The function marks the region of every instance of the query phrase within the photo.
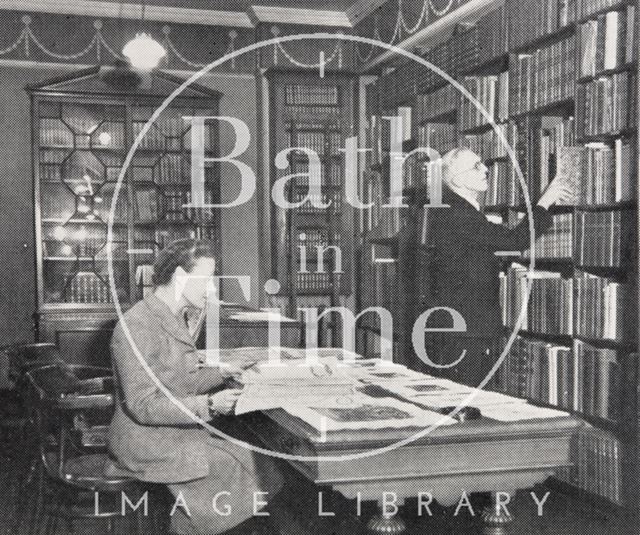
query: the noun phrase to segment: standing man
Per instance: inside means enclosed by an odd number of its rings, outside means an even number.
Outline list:
[[[466,330],[459,332],[445,332],[427,333],[425,345],[429,359],[444,368],[421,367],[428,373],[441,375],[472,386],[478,386],[487,375],[500,355],[499,344],[502,333],[501,308],[499,294],[500,252],[521,251],[531,247],[528,215],[513,229],[490,222],[480,210],[479,197],[488,188],[487,169],[480,157],[469,149],[456,148],[442,157],[443,203],[449,207],[428,209],[428,228],[426,232],[427,256],[426,274],[427,308],[447,307],[458,312],[466,322]],[[531,207],[536,238],[544,233],[552,224],[552,218],[547,209],[558,200],[568,198],[570,193],[565,185],[554,179],[535,206]],[[451,328],[453,319],[450,312],[442,310],[432,313],[426,327]]]

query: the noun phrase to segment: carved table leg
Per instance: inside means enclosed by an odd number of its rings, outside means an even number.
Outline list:
[[[508,535],[508,526],[513,520],[513,516],[498,503],[496,499],[497,495],[495,493],[491,493],[491,505],[485,508],[482,514],[483,524],[482,535]]]
[[[373,516],[372,516],[367,524],[367,531],[368,535],[400,535],[404,533],[406,529],[406,525],[403,519],[397,514],[392,516],[386,515],[380,511]]]

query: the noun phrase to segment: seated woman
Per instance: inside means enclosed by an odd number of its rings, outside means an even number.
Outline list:
[[[271,459],[211,434],[199,425],[160,390],[139,359],[143,359],[157,379],[190,411],[205,421],[231,413],[240,391],[224,388],[224,380],[233,373],[226,368],[205,368],[183,317],[186,306],[204,308],[208,283],[215,270],[214,247],[209,241],[186,239],[173,242],[159,254],[153,268],[155,291],[127,311],[116,327],[112,340],[112,351],[120,395],[109,431],[109,448],[119,463],[141,480],[167,484],[179,504],[172,518],[172,530],[181,533],[219,534],[246,521],[247,527],[254,512],[254,493],[269,492],[258,496],[256,503],[266,501],[280,489],[283,480]],[[136,346],[134,350],[123,328],[123,322]],[[212,502],[217,494],[218,498],[214,509]]]

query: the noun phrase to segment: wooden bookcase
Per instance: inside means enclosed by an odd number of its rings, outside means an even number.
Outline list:
[[[637,362],[638,340],[638,190],[638,83],[638,15],[636,2],[596,2],[591,0],[528,2],[510,1],[426,53],[425,58],[445,70],[482,102],[513,148],[533,204],[558,170],[571,169],[580,179],[580,197],[572,206],[553,206],[554,228],[536,243],[536,269],[541,278],[533,282],[526,329],[521,330],[492,387],[545,406],[560,407],[578,414],[590,424],[577,438],[574,447],[575,466],[559,474],[560,486],[579,490],[580,498],[630,510],[637,509],[639,475],[638,470]],[[406,153],[418,146],[431,146],[443,154],[453,146],[467,146],[482,156],[490,171],[490,186],[483,207],[488,217],[511,227],[525,212],[520,184],[500,140],[484,117],[477,117],[456,91],[447,88],[432,76],[402,65],[368,85],[364,110],[372,154],[362,175],[362,188],[378,205],[387,201],[389,175],[384,157],[388,134],[380,125],[382,117],[398,113],[400,107],[413,106],[412,137],[405,141]],[[422,205],[426,202],[431,162],[421,155],[405,163],[404,191],[410,206],[393,214],[365,213],[358,243],[359,311],[371,306],[391,307],[396,328],[394,359],[408,365],[414,360],[407,326],[424,307],[422,283],[426,275],[419,250]],[[518,258],[504,258],[503,301],[506,333],[518,309],[522,277],[531,262],[529,251]],[[363,322],[359,331],[360,350],[373,355],[378,351],[380,335],[376,324]],[[617,46],[604,50],[607,32],[617,34]],[[407,103],[408,87],[416,87],[415,96]],[[601,32],[600,41],[592,35],[595,27]]]
[[[37,256],[38,298],[36,315],[39,339],[58,343],[66,360],[78,363],[109,364],[109,336],[117,318],[107,268],[107,232],[111,209],[113,213],[113,239],[111,247],[115,288],[120,306],[125,310],[150,290],[151,265],[157,252],[169,242],[182,237],[207,237],[220,246],[219,212],[208,209],[183,208],[191,197],[191,124],[182,117],[218,115],[220,93],[200,86],[191,85],[164,110],[138,146],[120,189],[116,205],[112,206],[117,182],[126,156],[136,136],[162,102],[181,85],[182,80],[162,71],[133,78],[119,78],[113,67],[95,67],[29,87],[32,103],[33,160]],[[205,202],[217,202],[219,195],[218,167],[208,165],[205,171]],[[216,122],[206,125],[205,152],[209,157],[218,153],[218,139]]]
[[[287,183],[284,197],[291,203],[300,203],[309,191],[309,156],[303,151],[292,151],[287,154],[288,166],[283,169],[276,165],[276,157],[281,151],[294,147],[312,150],[319,156],[323,203],[331,202],[328,208],[318,208],[307,202],[296,207],[284,209],[278,206],[270,198],[271,242],[271,276],[281,284],[281,291],[270,300],[292,317],[298,317],[298,309],[307,306],[320,308],[341,305],[352,294],[353,262],[353,209],[344,202],[344,152],[345,140],[355,134],[355,100],[357,88],[357,77],[351,73],[339,71],[320,72],[312,69],[272,68],[265,72],[269,87],[271,186],[278,180],[288,175],[299,174]],[[316,247],[325,249],[323,264]],[[334,328],[334,341],[338,333]]]

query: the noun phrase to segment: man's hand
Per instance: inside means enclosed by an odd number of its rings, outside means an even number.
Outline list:
[[[232,414],[237,401],[242,392],[240,389],[225,389],[214,394],[210,394],[208,402],[209,410],[211,416]]]
[[[540,198],[537,204],[543,208],[547,209],[552,205],[560,201],[564,202],[569,201],[573,198],[573,192],[571,188],[561,180],[554,179],[548,186]]]

